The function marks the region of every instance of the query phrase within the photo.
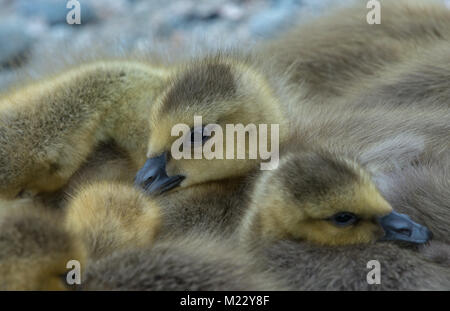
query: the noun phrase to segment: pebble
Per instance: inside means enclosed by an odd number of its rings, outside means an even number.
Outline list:
[[[17,64],[21,62],[21,58],[25,56],[31,47],[33,41],[31,36],[21,27],[22,23],[20,20],[14,19],[4,21],[0,22],[0,67],[8,67],[12,64]]]

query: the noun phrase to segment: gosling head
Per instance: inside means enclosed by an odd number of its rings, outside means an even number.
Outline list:
[[[430,232],[427,228],[415,223],[405,215],[395,213],[388,202],[381,195],[368,174],[355,162],[340,158],[323,151],[299,151],[283,156],[277,169],[263,173],[257,181],[251,199],[251,205],[242,223],[241,236],[244,240],[266,239],[287,239],[302,240],[323,245],[343,245],[369,243],[382,239],[399,240],[417,243],[425,243],[430,237]]]
[[[270,88],[262,75],[253,70],[251,65],[237,62],[230,58],[217,56],[193,62],[174,73],[172,80],[164,93],[154,105],[150,122],[150,136],[148,146],[148,161],[136,176],[136,183],[151,193],[160,193],[176,187],[187,187],[208,182],[238,177],[248,172],[260,162],[262,158],[258,150],[252,155],[252,141],[257,144],[259,124],[267,124],[267,150],[271,151],[271,124],[279,124],[279,136],[283,134],[281,127],[282,117],[275,98]],[[241,126],[247,131],[241,138],[234,132],[232,126]]]

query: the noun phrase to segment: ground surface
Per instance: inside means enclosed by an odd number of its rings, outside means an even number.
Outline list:
[[[154,50],[163,55],[184,55],[214,46],[230,46],[247,47],[256,41],[274,36],[293,23],[300,23],[311,17],[326,13],[335,6],[344,5],[352,1],[367,1],[365,0],[78,0],[81,6],[81,25],[69,25],[66,21],[67,13],[71,10],[65,7],[69,0],[0,0],[0,92],[24,77],[24,73],[36,78],[52,69],[56,71],[60,67],[74,57],[82,58],[90,53],[97,53],[99,49],[111,55],[140,53]],[[450,5],[450,0],[442,0]]]
[[[61,58],[84,55],[95,46],[125,54],[156,49],[173,53],[183,53],[194,48],[201,49],[211,45],[238,46],[246,46],[257,40],[268,38],[275,35],[291,24],[326,11],[332,4],[349,2],[349,0],[123,0],[79,0],[81,7],[81,25],[67,25],[66,16],[70,9],[66,8],[67,0],[0,0],[0,91],[21,78],[16,73],[21,70],[33,75],[57,65]],[[38,69],[40,61],[46,68]]]

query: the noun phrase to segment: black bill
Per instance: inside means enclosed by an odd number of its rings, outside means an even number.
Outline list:
[[[397,212],[392,212],[384,217],[380,217],[379,222],[385,231],[385,235],[381,240],[396,240],[403,241],[420,244],[425,243],[432,238],[432,234],[430,230],[426,227],[412,221],[410,217],[404,214],[396,213]]]
[[[147,193],[152,194],[160,194],[164,192],[168,191],[176,187],[181,183],[185,176],[178,175],[172,176],[168,176],[166,172],[166,160],[168,154],[164,153],[159,156],[148,159],[142,168],[138,172],[135,178],[135,185],[144,189]]]

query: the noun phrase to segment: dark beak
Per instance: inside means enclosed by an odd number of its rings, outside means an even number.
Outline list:
[[[166,172],[166,160],[168,154],[164,153],[159,156],[148,159],[142,168],[138,172],[135,178],[135,185],[144,189],[147,193],[152,194],[160,194],[176,187],[181,183],[185,176],[178,175],[174,176],[168,176]]]
[[[410,217],[404,214],[397,213],[392,211],[391,213],[379,219],[379,222],[385,231],[385,235],[381,240],[396,240],[403,241],[420,244],[425,243],[432,238],[432,234],[430,230],[426,227],[416,223],[412,221]]]

